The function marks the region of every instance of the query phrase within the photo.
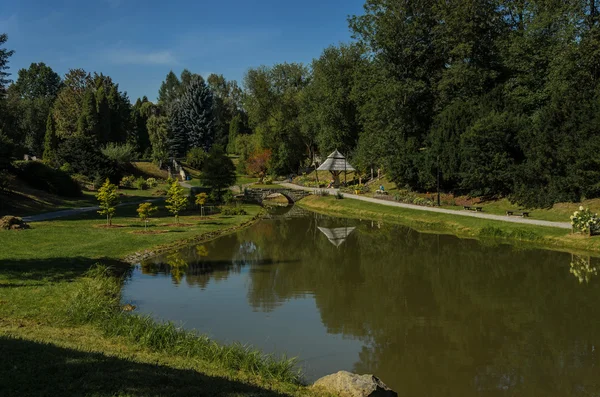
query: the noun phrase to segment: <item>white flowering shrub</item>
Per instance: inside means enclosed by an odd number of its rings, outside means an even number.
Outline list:
[[[587,208],[580,206],[579,210],[575,211],[571,217],[571,224],[574,230],[583,233],[591,235],[598,233],[600,230],[600,220],[597,213],[593,213]]]

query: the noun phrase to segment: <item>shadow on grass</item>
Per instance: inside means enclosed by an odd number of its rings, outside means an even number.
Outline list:
[[[13,281],[24,282],[42,280],[46,282],[50,282],[71,281],[82,276],[86,272],[93,266],[98,263],[108,266],[112,269],[115,276],[124,276],[132,269],[129,264],[108,258],[95,259],[83,257],[72,257],[70,258],[30,259],[12,260],[0,260],[0,277]],[[30,282],[26,285],[32,285]]]
[[[285,395],[254,386],[221,378],[204,375],[192,370],[176,369],[160,365],[143,364],[98,353],[83,352],[47,344],[0,336],[0,384],[0,395],[7,396],[80,396],[84,395],[103,396],[125,395],[133,396],[255,396],[276,397]]]

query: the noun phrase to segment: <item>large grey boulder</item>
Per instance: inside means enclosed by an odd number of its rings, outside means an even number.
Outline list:
[[[314,383],[313,387],[324,390],[341,397],[398,397],[397,393],[392,390],[376,377],[372,375],[359,375],[344,371],[340,371],[336,373],[321,378]]]

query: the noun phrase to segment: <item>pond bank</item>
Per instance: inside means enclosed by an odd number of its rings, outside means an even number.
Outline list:
[[[103,221],[91,213],[63,219],[37,223],[28,231],[0,231],[0,325],[0,355],[11,358],[10,365],[0,365],[0,388],[9,394],[114,395],[232,395],[245,396],[316,395],[297,382],[289,363],[263,356],[260,352],[236,345],[226,346],[182,332],[172,325],[161,325],[144,317],[122,315],[119,306],[121,280],[104,272],[87,272],[96,263],[110,264],[125,272],[130,265],[124,263],[123,258],[130,261],[185,244],[209,240],[249,225],[255,221],[261,209],[256,206],[244,206],[249,215],[236,217],[212,216],[208,220],[194,215],[181,216],[181,225],[174,225],[162,210],[151,222],[152,230],[162,230],[161,234],[139,234],[140,222],[135,217],[135,206],[118,209],[113,228],[99,228]],[[43,375],[49,370],[56,375],[49,379]]]
[[[525,244],[548,249],[600,254],[600,237],[589,238],[578,234],[573,234],[566,229],[543,226],[505,222],[479,218],[462,216],[458,214],[424,211],[350,199],[338,200],[331,196],[320,196],[312,195],[300,201],[298,205],[311,211],[348,218],[373,220],[398,223],[422,232],[429,232],[451,234],[461,237],[485,239],[493,239],[501,242]]]

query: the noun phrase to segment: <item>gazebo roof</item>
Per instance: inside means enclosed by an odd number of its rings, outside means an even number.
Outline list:
[[[335,228],[329,229],[331,228],[317,227],[328,239],[331,243],[337,247],[339,247],[352,232],[356,227],[345,227]]]
[[[343,155],[337,150],[330,154],[320,167],[318,167],[318,171],[354,171],[355,169],[348,163]]]

